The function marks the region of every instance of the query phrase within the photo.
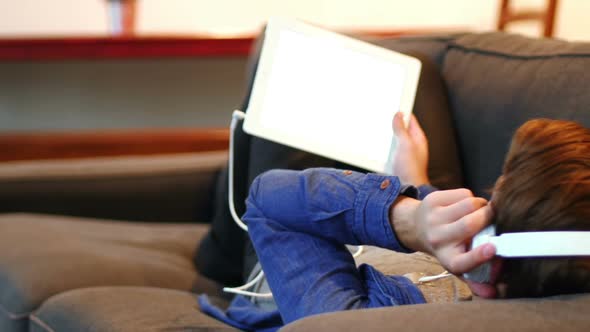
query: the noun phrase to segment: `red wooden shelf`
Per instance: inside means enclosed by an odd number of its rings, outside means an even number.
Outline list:
[[[80,37],[68,38],[39,38],[17,39],[0,39],[0,61],[41,60],[101,59],[132,58],[188,57],[248,56],[254,37],[226,38],[164,37]]]
[[[0,161],[80,158],[93,157],[133,155],[145,155],[210,151],[224,150],[228,148],[229,140],[229,130],[224,128],[167,128],[162,129],[132,129],[89,131],[83,130],[63,132],[24,132],[0,133]]]
[[[185,57],[213,57],[232,56],[243,57],[249,55],[255,36],[229,37],[193,36],[189,37],[169,36],[123,36],[121,37],[73,37],[23,38],[0,38],[0,61],[27,61],[97,59],[156,58]],[[428,29],[378,30],[343,31],[351,35],[369,37],[382,38],[433,33],[464,31],[456,28],[447,28],[437,29],[432,28]]]

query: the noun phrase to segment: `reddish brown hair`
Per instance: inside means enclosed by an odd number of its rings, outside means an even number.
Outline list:
[[[527,122],[516,131],[504,164],[502,177],[497,181],[493,195],[493,203],[495,211],[495,222],[498,234],[514,232],[567,230],[590,231],[590,131],[575,122],[543,119],[535,119]],[[535,297],[574,293],[590,292],[590,258],[521,258],[517,259],[505,259],[499,281],[506,284],[506,297]]]

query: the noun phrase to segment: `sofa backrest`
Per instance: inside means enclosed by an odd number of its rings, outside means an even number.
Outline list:
[[[577,43],[555,40],[530,38],[502,33],[482,33],[461,36],[449,42],[447,51],[441,63],[441,71],[447,87],[463,168],[465,185],[480,194],[491,188],[501,172],[502,163],[512,135],[516,128],[529,119],[540,117],[574,120],[590,128],[590,43]]]

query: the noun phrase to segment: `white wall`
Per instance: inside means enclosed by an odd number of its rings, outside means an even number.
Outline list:
[[[141,4],[139,28],[140,32],[145,33],[195,31],[208,31],[219,33],[238,31],[252,32],[256,30],[271,16],[276,15],[296,17],[333,28],[362,28],[391,29],[441,27],[465,27],[477,29],[487,29],[492,28],[497,7],[492,1],[449,0],[445,1],[433,0],[404,1],[400,0],[253,0],[246,1],[234,0],[168,0],[165,4],[159,0],[143,0]]]
[[[106,8],[103,0],[0,0],[0,35],[55,35],[106,34],[108,26]]]
[[[559,8],[560,12],[556,20],[556,36],[557,36],[572,40],[579,40],[586,41],[590,40],[590,1],[584,0],[562,0]]]
[[[270,15],[285,15],[297,17],[333,28],[382,28],[389,29],[428,28],[462,28],[480,31],[494,29],[500,0],[291,0],[139,0],[138,31],[143,34],[193,34],[197,33],[248,34],[257,30]],[[24,35],[35,34],[52,35],[107,34],[109,30],[106,0],[0,0],[0,35]],[[564,39],[590,40],[590,0],[561,0],[556,23],[556,36]],[[518,0],[519,7],[543,6],[546,0]],[[525,33],[537,34],[539,29],[529,23],[515,30]]]

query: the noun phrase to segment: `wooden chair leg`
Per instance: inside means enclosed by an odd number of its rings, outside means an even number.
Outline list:
[[[554,23],[558,4],[558,0],[548,0],[545,8],[541,10],[526,10],[516,11],[512,10],[510,5],[512,1],[510,0],[501,0],[497,29],[503,32],[507,25],[511,22],[533,20],[540,21],[543,25],[543,35],[546,37],[552,37],[554,30]]]

